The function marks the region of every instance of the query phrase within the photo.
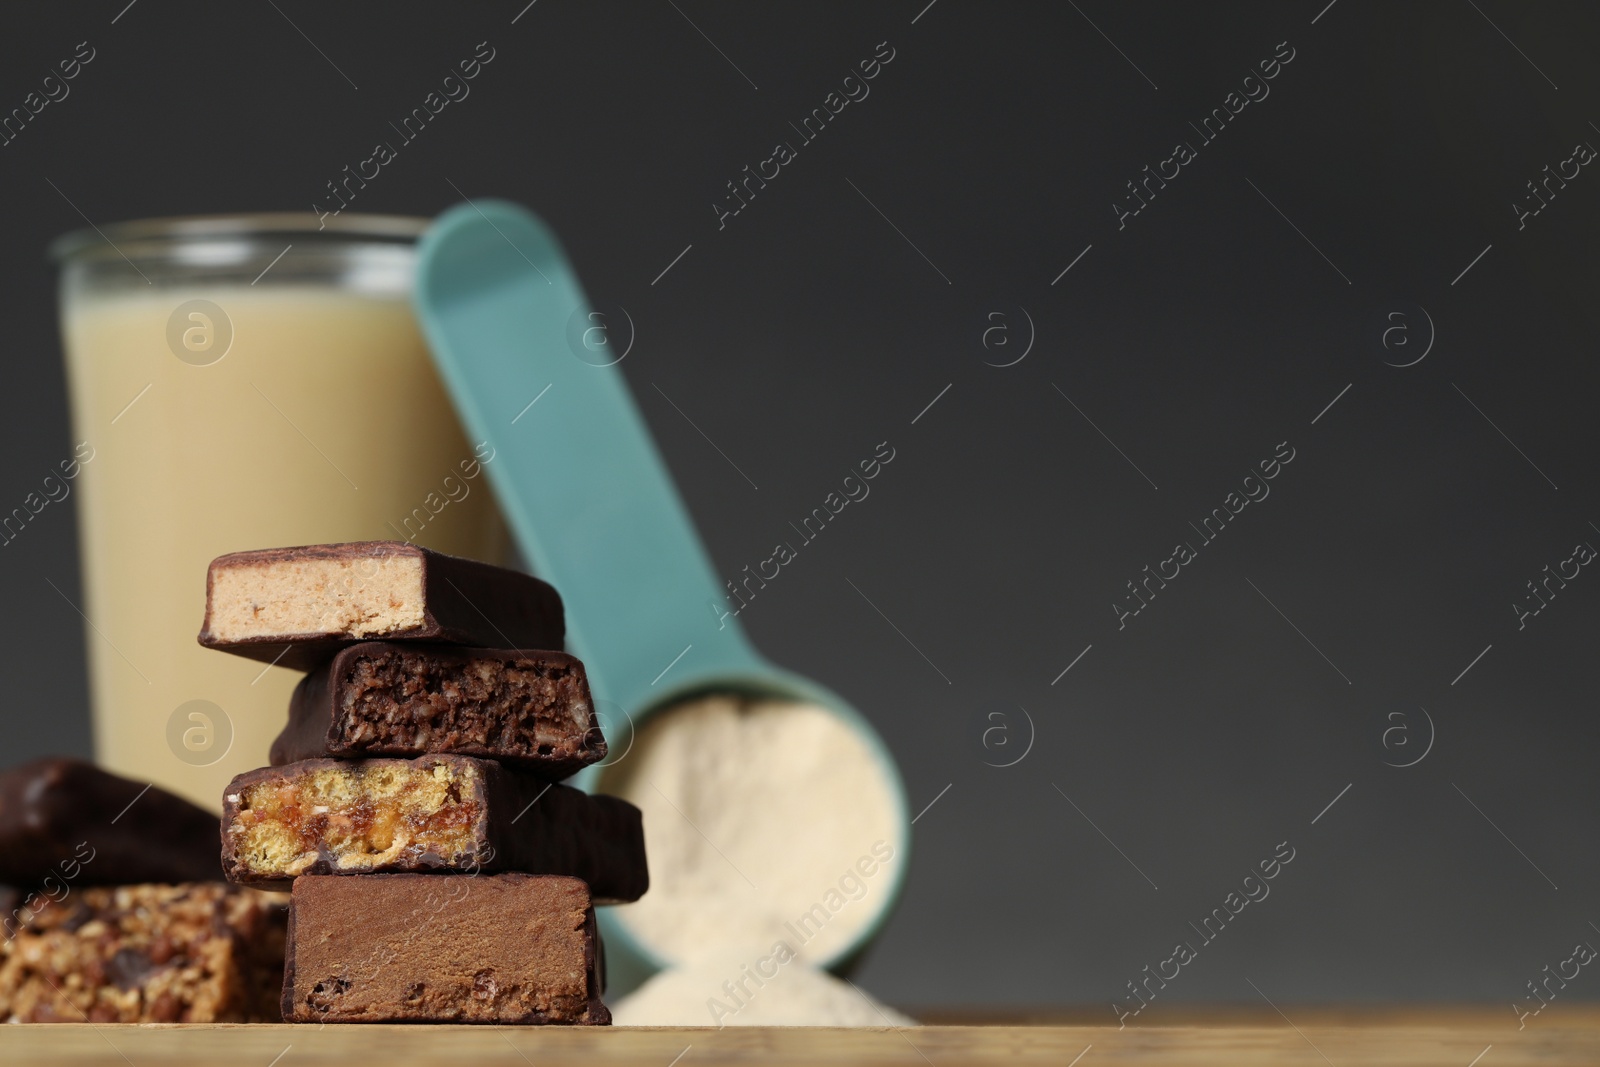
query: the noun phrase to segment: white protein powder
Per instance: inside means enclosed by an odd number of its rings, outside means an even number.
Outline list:
[[[797,961],[779,965],[726,952],[698,958],[694,963],[660,972],[612,1007],[614,1024],[625,1026],[915,1026],[913,1019],[882,1005],[853,985]],[[754,972],[758,969],[772,976],[764,978]]]
[[[852,728],[827,709],[810,704],[719,694],[690,700],[650,717],[640,727],[631,752],[606,772],[600,791],[623,797],[642,809],[651,886],[640,902],[616,908],[614,915],[637,940],[674,964],[690,964],[701,958],[734,956],[753,966],[780,941],[803,963],[821,961],[852,941],[884,904],[897,872],[898,805],[875,754]],[[704,1000],[695,1007],[693,1025],[704,1025]],[[786,964],[783,973],[803,970],[799,964]]]

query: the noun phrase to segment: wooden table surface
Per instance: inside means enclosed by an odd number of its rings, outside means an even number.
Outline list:
[[[1041,1011],[983,1025],[933,1025],[902,1029],[740,1028],[535,1028],[329,1025],[144,1026],[67,1024],[7,1026],[0,1030],[0,1064],[125,1066],[213,1064],[241,1067],[461,1064],[477,1067],[552,1067],[613,1064],[646,1067],[696,1067],[701,1064],[874,1065],[953,1067],[964,1064],[1119,1065],[1392,1065],[1396,1067],[1496,1067],[1600,1064],[1600,1006],[1554,1004],[1522,1030],[1507,1005],[1352,1008],[1283,1006],[1287,1016],[1236,1007],[1174,1009],[1163,1022],[1118,1029],[1093,1018],[1099,1013]],[[926,1012],[927,1017],[942,1018],[974,1013]]]

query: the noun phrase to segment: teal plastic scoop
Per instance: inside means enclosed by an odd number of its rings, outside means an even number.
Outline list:
[[[723,589],[618,368],[592,354],[600,326],[553,232],[532,213],[513,203],[479,200],[443,212],[421,241],[414,299],[434,360],[470,439],[494,449],[484,469],[521,551],[537,573],[559,588],[567,607],[569,649],[585,662],[595,697],[618,705],[635,725],[655,711],[700,692],[730,692],[802,701],[828,708],[854,729],[875,755],[898,809],[893,882],[873,898],[879,909],[857,938],[822,964],[842,968],[874,937],[898,897],[909,860],[910,825],[901,777],[880,738],[854,708],[826,687],[769,663],[752,647],[727,605]],[[602,910],[614,986],[623,986],[665,964]],[[591,767],[576,782],[593,789],[599,772]],[[606,723],[615,747],[620,723]]]

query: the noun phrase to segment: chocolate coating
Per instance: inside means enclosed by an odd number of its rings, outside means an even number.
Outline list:
[[[468,559],[442,554],[402,541],[368,541],[247,551],[220,556],[208,566],[206,615],[197,641],[203,646],[299,670],[314,670],[341,648],[366,639],[427,641],[490,648],[560,648],[564,641],[564,610],[559,595],[552,586],[527,574]],[[261,576],[262,596],[269,604],[295,603],[319,621],[300,628],[276,631],[269,626],[245,636],[230,638],[217,633],[216,616],[250,606],[219,603],[216,586],[222,571],[244,572],[272,567],[350,564],[354,583],[384,562],[412,558],[420,564],[420,617],[397,629],[370,628],[343,615],[351,600],[351,589],[319,590],[325,601],[311,595],[286,571]]]
[[[649,887],[641,814],[633,805],[616,797],[588,795],[490,761],[455,755],[428,755],[417,759],[309,760],[247,772],[233,779],[225,793],[221,831],[223,867],[230,882],[279,889],[300,875],[345,875],[396,872],[477,872],[510,871],[579,877],[589,884],[595,899],[603,903],[636,901]]]
[[[458,648],[453,646],[392,642],[366,642],[341,650],[330,663],[302,679],[291,699],[288,723],[272,745],[270,761],[274,767],[309,758],[414,757],[434,753],[454,753],[514,763],[549,780],[562,778],[606,757],[606,744],[596,719],[582,662],[562,652]]]
[[[281,1008],[285,1022],[401,1022],[608,1025],[612,1017],[602,1002],[594,914],[587,888],[579,879],[508,874],[478,876],[378,875],[365,878],[302,877],[294,881]]]
[[[0,882],[27,888],[47,886],[47,880],[73,884],[166,883],[218,880],[222,877],[216,844],[218,817],[185,800],[158,788],[111,774],[79,759],[43,758],[0,772]]]

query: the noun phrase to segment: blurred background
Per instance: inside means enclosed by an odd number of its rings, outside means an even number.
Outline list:
[[[19,505],[72,449],[48,241],[67,230],[145,216],[308,209],[483,41],[495,59],[350,205],[349,211],[431,215],[466,197],[502,196],[531,206],[559,231],[597,307],[627,309],[635,333],[624,371],[724,576],[752,567],[883,441],[896,459],[740,617],[770,657],[836,689],[870,716],[899,761],[917,817],[907,893],[857,979],[895,1006],[1135,1003],[1127,987],[1187,939],[1200,950],[1140,1021],[1181,1001],[1521,999],[1527,982],[1600,935],[1595,647],[1600,591],[1576,546],[1597,543],[1595,301],[1597,17],[1591,5],[1490,2],[979,5],[947,0],[859,5],[507,2],[367,6],[112,2],[8,9],[0,42],[0,110],[15,107],[85,41],[95,58],[0,151],[10,354],[0,435],[0,511]],[[48,507],[0,550],[7,757],[90,750],[74,497]],[[1293,850],[1269,892],[1206,944],[1192,930],[1262,861]],[[797,128],[865,59],[890,58],[812,140]],[[782,141],[795,156],[751,198],[728,190]],[[1600,980],[1577,979],[1562,997],[1600,997]],[[1246,481],[1262,461],[1288,457],[1270,482]],[[1231,515],[1222,534],[1201,533],[1214,508]]]

